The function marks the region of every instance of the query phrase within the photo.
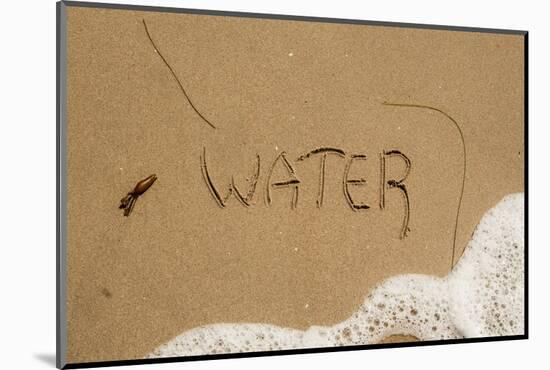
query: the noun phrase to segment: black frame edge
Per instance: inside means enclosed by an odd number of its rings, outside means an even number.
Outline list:
[[[414,347],[455,344],[483,343],[503,341],[519,340],[523,340],[527,339],[526,335],[518,335],[516,336],[486,337],[450,340],[441,340],[414,342],[361,345],[336,347],[311,348],[273,351],[250,352],[244,353],[234,353],[180,357],[171,357],[148,359],[119,360],[78,363],[69,363],[62,369],[72,369],[136,365],[166,363],[190,362],[199,361],[259,357],[265,357],[287,355],[307,354],[341,352],[345,352],[361,350],[370,350],[392,348]]]
[[[529,159],[529,74],[529,32],[525,32],[523,39],[523,87],[524,91],[523,98],[524,132],[523,137],[524,175],[523,173],[524,183],[525,204],[524,217],[524,241],[525,245],[524,256],[524,304],[524,315],[525,337],[529,339]]]

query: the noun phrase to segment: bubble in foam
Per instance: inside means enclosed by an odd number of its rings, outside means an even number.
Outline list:
[[[524,333],[524,200],[523,193],[506,197],[485,215],[477,228],[468,248],[448,278],[449,293],[452,300],[451,308],[456,326],[465,336],[470,337],[511,335]]]
[[[367,297],[358,310],[347,320],[330,327],[314,326],[305,331],[264,324],[216,324],[202,326],[185,332],[154,350],[148,357],[186,356],[223,353],[250,352],[302,348],[315,348],[376,343],[391,335],[398,334],[412,335],[422,340],[431,340],[524,334],[524,195],[520,193],[507,196],[484,215],[463,255],[451,273],[443,278],[414,274],[395,276],[379,284]]]

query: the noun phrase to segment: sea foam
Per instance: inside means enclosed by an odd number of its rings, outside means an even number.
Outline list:
[[[451,273],[443,278],[414,274],[395,276],[380,283],[365,300],[356,312],[346,320],[333,326],[313,326],[304,331],[258,323],[251,324],[229,323],[207,325],[188,330],[154,350],[148,358],[263,351],[304,348],[315,348],[376,343],[393,334],[404,334],[414,336],[421,340],[431,340],[512,335],[524,334],[524,193],[508,195],[483,216],[462,256]]]

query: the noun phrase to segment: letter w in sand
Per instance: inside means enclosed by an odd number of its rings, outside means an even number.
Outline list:
[[[231,175],[231,180],[229,185],[227,194],[223,197],[216,188],[213,183],[209,173],[206,161],[206,150],[204,147],[201,159],[201,168],[204,179],[212,195],[217,203],[221,208],[225,208],[226,204],[233,193],[237,199],[245,206],[248,207],[254,195],[260,172],[260,159],[259,155],[256,155],[256,163],[252,177],[248,178],[248,190],[245,197],[235,184],[234,177]]]

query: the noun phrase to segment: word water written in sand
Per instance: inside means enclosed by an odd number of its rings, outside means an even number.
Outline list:
[[[400,238],[404,239],[409,231],[410,203],[407,187],[404,182],[409,174],[411,166],[411,161],[405,154],[398,150],[384,150],[379,154],[380,172],[380,193],[379,206],[381,210],[385,209],[386,189],[394,189],[400,192],[404,200],[404,212]],[[327,156],[332,155],[345,159],[345,164],[342,181],[342,188],[346,202],[352,211],[365,211],[371,208],[369,204],[353,198],[350,191],[351,187],[368,185],[365,178],[352,178],[349,173],[355,162],[368,160],[365,154],[347,154],[343,149],[328,147],[321,147],[312,150],[298,157],[294,162],[301,162],[313,157],[320,157],[319,184],[316,203],[318,208],[322,208],[325,185],[325,167]],[[225,208],[229,199],[233,196],[245,207],[252,207],[251,201],[257,191],[257,187],[260,176],[261,158],[257,154],[253,175],[247,178],[246,191],[236,185],[233,175],[227,187],[222,187],[214,184],[207,162],[206,148],[203,148],[201,159],[201,167],[203,178],[214,200],[221,209]],[[290,189],[291,193],[290,208],[295,209],[298,204],[298,198],[301,182],[297,172],[286,152],[282,151],[272,161],[268,170],[265,189],[265,202],[268,207],[272,204],[272,192],[279,190]],[[386,172],[386,161],[387,157],[398,157],[404,161],[405,169],[399,179],[388,179]],[[283,168],[287,176],[284,180],[272,180],[275,167]]]

